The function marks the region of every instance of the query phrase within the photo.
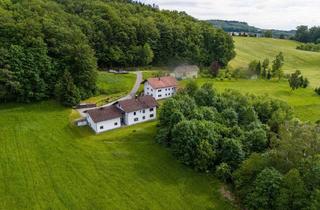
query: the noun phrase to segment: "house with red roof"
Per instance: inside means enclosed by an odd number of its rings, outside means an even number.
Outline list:
[[[171,97],[176,94],[177,88],[177,81],[174,77],[168,76],[164,77],[150,78],[145,81],[144,82],[144,95],[147,95],[152,96],[157,100],[166,98]]]
[[[99,133],[114,129],[119,128],[124,125],[131,125],[147,121],[156,119],[156,115],[157,103],[155,99],[151,96],[143,96],[135,98],[119,101],[114,104],[110,106],[97,108],[98,109],[93,109],[86,111],[87,115],[86,118],[87,124],[96,132],[94,133]]]

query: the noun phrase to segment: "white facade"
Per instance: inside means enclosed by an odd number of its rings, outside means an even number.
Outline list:
[[[174,96],[176,92],[176,87],[167,87],[163,88],[155,89],[150,85],[148,81],[146,81],[144,85],[144,95],[148,95],[152,96],[157,100],[168,98]]]
[[[118,128],[122,127],[121,126],[121,119],[120,117],[118,118],[108,120],[96,123],[93,121],[89,115],[87,115],[87,119],[88,125],[96,132],[94,133],[99,133],[110,130]]]
[[[147,121],[156,119],[156,107],[152,108],[151,108],[140,110],[133,112],[125,113],[124,119],[124,123],[127,125],[131,125]]]

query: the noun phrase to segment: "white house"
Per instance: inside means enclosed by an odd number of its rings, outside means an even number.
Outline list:
[[[166,77],[150,78],[145,81],[144,82],[144,95],[147,95],[152,96],[157,100],[167,98],[172,96],[175,95],[175,94],[177,90],[177,81],[174,77],[168,76]]]
[[[130,125],[138,123],[156,119],[156,115],[157,103],[155,99],[151,96],[142,96],[137,98],[125,100],[117,102],[113,105],[107,107],[103,107],[87,111],[87,118],[86,116],[87,123],[96,133],[100,133],[106,131],[121,127],[123,125]]]
[[[99,133],[117,128],[121,127],[121,122],[123,114],[123,112],[117,108],[118,107],[111,105],[113,106],[103,107],[87,111],[87,117],[86,117],[88,125],[97,133]]]
[[[124,124],[129,125],[156,119],[156,115],[157,103],[155,99],[151,96],[142,96],[135,99],[130,99],[117,102],[116,106],[124,112]]]

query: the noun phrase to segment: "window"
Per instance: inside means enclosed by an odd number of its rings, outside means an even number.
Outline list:
[[[134,118],[134,120],[135,122],[139,120],[138,118]]]
[[[158,92],[161,92],[163,90],[159,89]]]
[[[104,126],[100,126],[100,129],[104,129]]]
[[[171,94],[172,93],[168,93],[169,97]]]
[[[167,94],[164,95],[167,96]]]
[[[149,112],[150,110],[150,112],[154,111],[154,108],[150,108]]]
[[[118,124],[118,122],[116,122],[115,121],[114,126],[117,126]]]
[[[174,88],[171,89],[174,90]]]
[[[147,118],[144,116],[141,118],[144,120]]]
[[[158,95],[158,97],[162,97],[162,95]]]
[[[145,113],[145,110],[143,110],[142,113]]]
[[[153,118],[154,116],[154,114],[150,114],[150,118]]]
[[[133,115],[136,115],[136,112],[134,112]]]

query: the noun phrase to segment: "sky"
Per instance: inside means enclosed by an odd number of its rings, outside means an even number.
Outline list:
[[[320,26],[320,0],[138,0],[141,2],[149,4],[153,4],[154,3],[160,7],[160,9],[165,9],[183,11],[187,12],[188,14],[201,20],[212,19],[235,20],[248,22],[251,25],[266,29],[278,29],[289,30],[294,29],[299,25]]]

